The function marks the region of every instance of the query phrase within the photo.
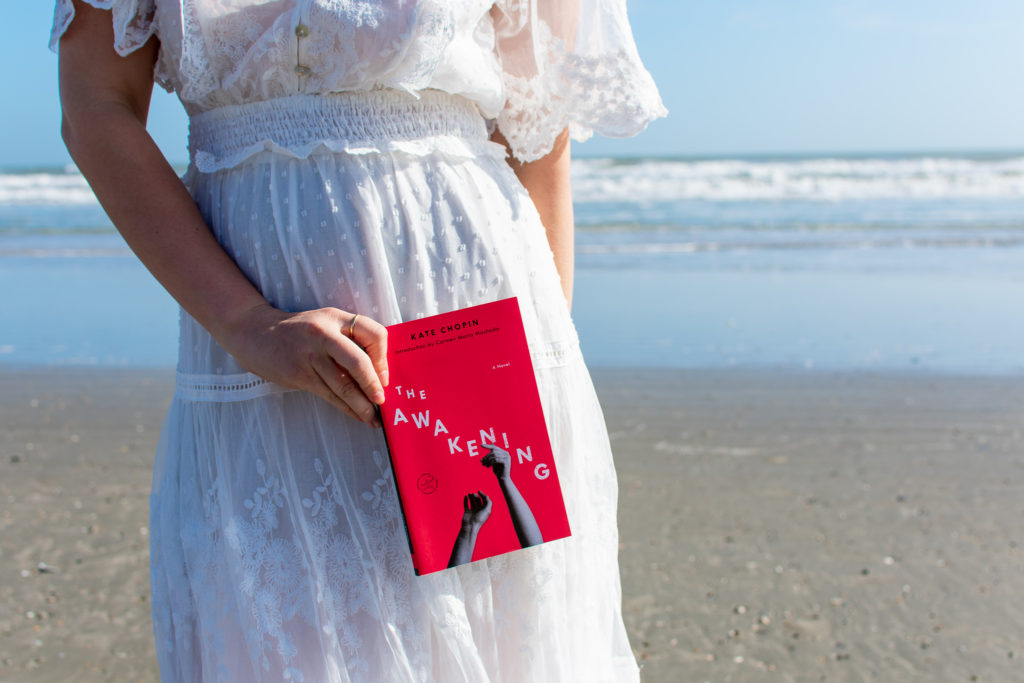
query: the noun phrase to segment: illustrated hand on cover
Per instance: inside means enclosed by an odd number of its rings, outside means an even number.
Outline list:
[[[480,461],[482,465],[491,468],[498,480],[510,513],[513,525],[522,548],[540,544],[544,542],[538,525],[530,507],[512,480],[511,473],[512,457],[507,451],[493,444],[482,444],[483,448],[488,448],[492,451]]]
[[[489,498],[479,490],[477,493],[467,493],[463,500],[463,512],[459,531],[456,538],[448,564],[449,568],[470,562],[476,545],[477,537],[481,528],[490,516],[492,504]]]
[[[510,475],[512,459],[510,454],[505,450],[493,444],[483,444],[483,447],[492,450],[489,454],[483,457],[481,461],[482,465],[491,468],[495,475],[499,480]]]
[[[462,527],[470,525],[481,527],[489,517],[492,507],[490,499],[482,492],[465,494],[464,502],[464,510],[462,520]]]

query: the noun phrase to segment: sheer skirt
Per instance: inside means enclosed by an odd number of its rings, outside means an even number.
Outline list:
[[[272,304],[288,311],[333,306],[372,317],[386,324],[512,296],[519,297],[573,533],[571,538],[423,577],[414,576],[382,435],[303,392],[289,391],[246,372],[190,317],[183,312],[177,391],[161,437],[151,499],[153,615],[162,676],[165,681],[634,681],[637,671],[621,620],[617,561],[616,480],[604,423],[562,295],[547,240],[531,201],[487,135],[484,122],[455,97],[433,94],[421,99],[386,90],[343,98],[290,99],[193,121],[193,159],[219,160],[205,173],[194,163],[185,182],[219,241]],[[246,131],[261,130],[255,138],[237,140],[226,133],[247,115]],[[311,130],[306,147],[294,142]]]

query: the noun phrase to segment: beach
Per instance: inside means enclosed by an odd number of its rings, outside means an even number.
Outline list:
[[[624,615],[644,681],[1010,681],[1024,677],[1024,637],[1017,602],[1024,589],[1024,377],[740,369],[599,368],[593,372],[610,431],[620,478],[620,548]],[[157,681],[148,589],[148,490],[159,427],[172,392],[173,373],[163,368],[0,368],[0,529],[0,681]]]
[[[1024,276],[1024,153],[914,154],[845,157],[577,159],[572,167],[577,225],[574,321],[606,415],[619,474],[620,563],[625,621],[645,683],[756,681],[1024,681],[1024,619],[1018,607],[1024,586]],[[0,681],[156,681],[148,583],[148,496],[155,443],[173,389],[178,307],[133,257],[74,168],[0,170],[0,345]]]
[[[1012,681],[1024,677],[1019,596],[1024,588],[1022,522],[1024,511],[1024,383],[1020,379],[824,373],[615,371],[598,374],[620,473],[620,521],[625,614],[632,642],[644,667],[644,681]]]

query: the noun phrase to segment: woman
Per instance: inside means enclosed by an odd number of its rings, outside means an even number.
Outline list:
[[[154,624],[162,677],[168,681],[498,681],[636,680],[637,673],[621,621],[615,519],[615,477],[604,425],[571,323],[572,247],[568,132],[631,135],[664,112],[653,84],[637,58],[621,0],[571,2],[372,0],[58,0],[52,44],[59,42],[63,135],[72,156],[132,249],[181,305],[181,346],[175,396],[160,440],[151,499],[151,570]],[[423,577],[413,575],[375,409],[388,382],[385,324],[518,295],[574,537]],[[179,180],[144,130],[153,81],[176,91],[190,116],[190,170]]]

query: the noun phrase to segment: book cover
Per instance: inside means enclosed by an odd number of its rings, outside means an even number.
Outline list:
[[[517,299],[512,298],[389,326],[388,359],[390,380],[381,414],[416,571],[421,575],[571,535]]]

